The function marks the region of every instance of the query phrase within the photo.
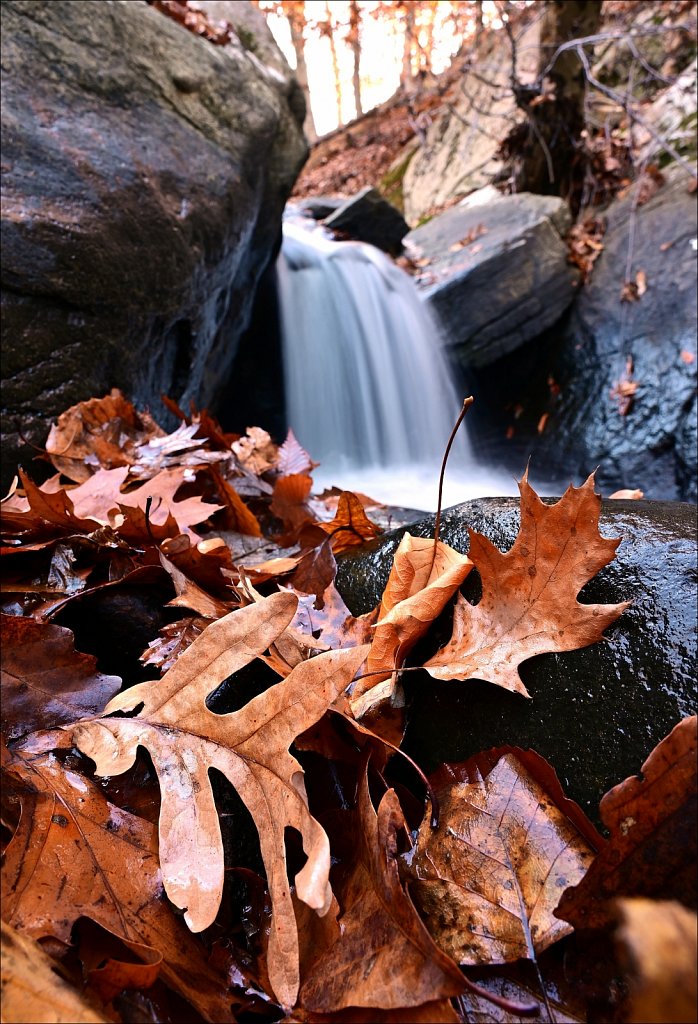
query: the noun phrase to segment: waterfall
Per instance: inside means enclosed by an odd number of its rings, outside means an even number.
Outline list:
[[[277,269],[288,421],[300,442],[322,466],[314,475],[316,482],[356,487],[391,503],[427,509],[435,506],[440,461],[463,399],[454,387],[443,349],[440,330],[409,276],[380,251],[364,243],[331,241],[321,232],[287,222]],[[462,426],[448,463],[459,475],[470,462],[468,444]]]

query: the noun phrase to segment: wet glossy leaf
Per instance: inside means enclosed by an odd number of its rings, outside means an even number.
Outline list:
[[[470,530],[470,556],[482,579],[483,595],[474,607],[460,596],[456,605],[452,640],[424,665],[432,676],[442,679],[482,679],[529,697],[518,671],[521,662],[541,653],[572,650],[599,641],[604,631],[625,609],[628,603],[601,605],[582,604],[576,599],[582,587],[613,558],[620,541],[602,538],[598,529],[601,499],[594,491],[593,476],[581,488],[570,487],[555,505],[545,505],[532,489],[525,473],[519,485],[521,496],[521,529],[511,550],[503,554],[485,537]]]

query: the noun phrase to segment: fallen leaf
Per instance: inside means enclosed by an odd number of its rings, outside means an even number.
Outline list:
[[[319,464],[312,460],[307,451],[300,445],[290,427],[287,436],[284,442],[278,450],[278,457],[276,467],[279,474],[284,476],[309,473]]]
[[[638,489],[621,489],[609,495],[609,499],[615,499],[638,500],[642,499],[644,496],[644,492]]]
[[[38,1024],[105,1024],[111,1019],[99,1013],[70,985],[60,975],[60,965],[45,953],[40,944],[1,921],[3,1022],[32,1022]]]
[[[162,802],[159,831],[163,882],[170,901],[185,911],[185,921],[194,932],[208,927],[217,915],[223,887],[223,849],[208,771],[214,766],[230,780],[247,806],[257,826],[272,903],[272,925],[269,943],[269,977],[278,999],[287,1007],[294,1004],[298,985],[298,944],[285,867],[284,827],[295,827],[301,834],[308,860],[295,879],[299,897],[322,915],[330,907],[329,846],[325,833],[308,811],[302,769],[287,750],[294,737],[316,721],[350,681],[367,654],[365,647],[326,653],[299,665],[289,676],[234,713],[219,716],[208,710],[205,699],[222,681],[265,651],[288,627],[296,608],[296,597],[281,592],[212,623],[159,682],[136,685],[107,704],[105,714],[142,708],[133,718],[106,718],[77,725],[72,733],[76,745],[96,762],[98,775],[117,775],[131,767],[139,744],[149,751],[160,779]]]
[[[81,717],[97,714],[121,687],[121,678],[97,672],[95,657],[75,651],[73,631],[60,626],[3,614],[1,618],[2,638],[2,734],[8,742],[40,729],[52,729]]]
[[[667,900],[676,899],[696,910],[696,859],[695,802],[698,789],[696,765],[696,715],[682,720],[648,757],[639,776],[632,776],[608,792],[600,802],[600,818],[610,833],[610,839],[583,880],[563,894],[556,914],[579,930],[607,928],[613,920],[612,900],[617,897],[641,896]]]
[[[434,944],[400,883],[396,855],[396,831],[405,827],[399,801],[392,789],[385,794],[376,813],[371,802],[365,770],[360,782],[355,823],[351,831],[355,852],[354,866],[340,896],[342,934],[319,959],[303,982],[299,999],[301,1005],[308,1010],[325,1013],[335,1012],[350,1007],[374,1007],[384,1010],[411,1007],[458,994],[466,987],[457,966]]]
[[[335,517],[331,522],[318,524],[330,536],[334,553],[338,553],[350,547],[362,544],[377,537],[382,530],[367,517],[362,502],[353,492],[343,491],[340,496]]]
[[[521,529],[511,550],[503,554],[485,537],[471,530],[469,556],[482,578],[483,593],[480,602],[473,607],[460,594],[456,602],[452,640],[423,666],[435,678],[464,680],[470,678],[482,679],[529,697],[518,671],[518,664],[540,653],[572,650],[599,641],[604,631],[625,609],[628,603],[600,605],[580,604],[576,598],[583,585],[613,559],[619,540],[604,539],[597,529],[602,500],[594,491],[593,475],[580,487],[569,487],[558,503],[545,505],[529,485],[527,472],[519,484],[521,499]]]
[[[144,664],[156,666],[162,675],[173,666],[177,659],[200,635],[210,622],[203,618],[197,617],[188,617],[166,625],[160,631],[160,636],[149,643],[147,648],[139,658]]]
[[[205,950],[173,913],[163,898],[157,851],[158,845],[155,826],[110,804],[92,781],[66,768],[51,754],[31,754],[29,744],[25,750],[13,751],[6,764],[2,797],[21,800],[22,812],[16,832],[7,849],[2,872],[4,917],[12,926],[37,939],[50,936],[69,944],[74,923],[81,917],[90,918],[125,941],[157,951],[161,978],[210,1021],[232,1021],[225,982],[207,966]],[[40,747],[42,734],[37,734],[34,746]]]
[[[251,427],[247,429],[246,435],[231,444],[232,450],[235,454],[241,466],[247,471],[255,475],[259,475],[275,466],[278,458],[278,448],[272,441],[268,432],[258,427]]]
[[[55,468],[69,479],[80,483],[86,481],[97,470],[131,465],[134,460],[132,452],[137,445],[166,434],[147,413],[139,413],[118,389],[113,389],[108,395],[77,404],[62,413],[51,429],[46,444],[46,449]]]
[[[168,606],[183,607],[196,612],[201,618],[216,619],[222,617],[231,611],[231,604],[223,602],[215,598],[185,576],[163,553],[159,551],[159,561],[172,580],[177,596],[168,602]]]
[[[295,590],[315,596],[318,609],[322,608],[325,599],[324,594],[331,585],[336,575],[337,567],[330,541],[328,539],[302,553],[291,582]]]
[[[687,365],[692,365],[695,360],[695,354],[687,350],[681,350],[680,356],[683,362]]]
[[[315,521],[315,517],[308,504],[312,485],[312,478],[306,474],[294,474],[281,477],[275,483],[271,504],[271,512],[283,522],[285,532],[284,543],[293,543],[304,525]]]
[[[224,504],[226,515],[225,528],[250,536],[261,537],[262,533],[259,521],[244,502],[231,482],[225,478],[217,468],[212,467],[210,471],[217,488],[219,498]]]
[[[433,829],[428,815],[421,825],[415,850],[407,856],[410,891],[435,941],[451,958],[464,965],[507,963],[522,958],[535,960],[545,949],[571,931],[569,926],[561,928],[553,913],[563,890],[583,877],[595,854],[590,844],[537,780],[538,761],[529,759],[531,772],[514,753],[505,753],[491,766],[476,757],[441,774],[435,789],[439,804],[439,828]]]
[[[637,289],[637,297],[640,298],[647,292],[647,279],[646,274],[643,270],[639,270],[636,275],[635,281]]]
[[[441,612],[473,567],[471,560],[445,544],[431,539],[413,537],[407,532],[399,544],[382,598],[365,672],[371,674],[357,681],[350,700],[353,715],[360,717],[379,701],[390,698],[395,690],[396,678],[394,671],[403,664],[406,656]]]
[[[695,1024],[698,995],[698,920],[695,913],[676,902],[635,898],[617,900],[616,908],[620,923],[616,936],[616,944],[624,969],[624,977],[630,989],[629,999],[624,1007],[623,1020],[633,1024]]]

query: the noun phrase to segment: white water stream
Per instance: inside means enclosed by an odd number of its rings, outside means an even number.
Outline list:
[[[288,421],[299,441],[321,465],[313,474],[316,491],[334,485],[362,492],[386,503],[430,511],[436,508],[439,472],[443,453],[464,397],[456,392],[445,357],[440,330],[411,279],[380,251],[364,243],[332,241],[320,230],[287,222],[277,267]],[[444,492],[444,506],[478,496],[516,493],[514,478],[488,474],[474,463],[464,423],[450,453]]]

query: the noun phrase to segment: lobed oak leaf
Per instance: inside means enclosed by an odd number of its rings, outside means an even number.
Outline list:
[[[21,617],[2,614],[1,618],[2,642],[2,734],[9,742],[38,729],[52,729],[81,717],[98,713],[104,705],[121,687],[121,679],[117,676],[106,675],[96,670],[96,657],[75,651],[73,632],[66,628]]]
[[[160,636],[149,643],[139,660],[146,665],[154,665],[163,674],[173,666],[177,659],[197,638],[210,623],[206,619],[198,617],[187,617],[173,623],[169,623],[160,630]]]
[[[424,635],[471,570],[472,561],[444,543],[429,539],[413,537],[406,532],[395,554],[389,577],[379,608],[373,639],[366,666],[366,678],[357,681],[351,699],[352,713],[359,718],[378,702],[391,697],[395,690],[397,676],[390,670],[399,668],[414,645]]]
[[[34,938],[53,937],[68,945],[75,921],[88,917],[132,946],[148,946],[147,961],[160,964],[159,977],[194,1006],[206,1021],[232,1021],[225,982],[208,966],[204,950],[164,901],[157,854],[157,838],[155,826],[109,803],[94,782],[66,768],[51,754],[31,752],[42,746],[42,734],[37,734],[23,749],[4,756],[4,799],[20,799],[22,810],[18,828],[7,849],[2,870],[3,916],[12,926]]]
[[[434,943],[401,885],[398,873],[396,831],[404,827],[404,819],[395,791],[389,790],[384,796],[376,813],[371,802],[365,768],[360,781],[354,827],[352,831],[355,853],[355,863],[339,897],[342,908],[340,936],[317,961],[304,979],[300,994],[300,1004],[307,1010],[330,1014],[349,1007],[370,1007],[388,1010],[417,1006],[456,995],[464,990],[465,984],[458,968]]]
[[[581,487],[570,486],[559,501],[546,506],[529,485],[527,472],[519,484],[521,496],[521,529],[511,550],[503,554],[485,537],[470,530],[470,557],[481,576],[483,592],[480,602],[473,607],[459,595],[455,609],[452,639],[423,666],[435,678],[464,680],[470,678],[482,679],[529,697],[517,667],[533,655],[581,648],[602,639],[603,632],[629,604],[584,605],[576,599],[580,589],[602,568],[612,560],[620,541],[603,538],[597,530],[602,499],[594,491],[594,479],[591,475]]]
[[[231,611],[231,604],[222,602],[205,591],[191,580],[166,557],[160,550],[158,554],[161,564],[172,580],[177,596],[168,602],[168,606],[181,607],[194,611],[203,618],[214,619],[222,617]]]
[[[593,858],[593,848],[562,809],[550,798],[537,777],[542,758],[528,754],[529,771],[515,753],[504,753],[491,768],[482,755],[443,773],[435,788],[440,807],[439,828],[434,831],[427,817],[421,825],[415,851],[409,858],[410,890],[437,944],[460,964],[478,965],[510,962],[524,957],[532,960],[572,929],[562,926],[553,913],[563,889],[582,878]],[[593,836],[593,827],[588,823],[585,833]]]
[[[695,807],[698,790],[696,715],[682,720],[652,752],[642,766],[641,774],[627,779],[609,791],[600,802],[600,818],[610,833],[610,839],[582,881],[564,893],[556,914],[579,930],[606,928],[614,919],[612,899],[638,896],[680,901],[695,910],[697,905]]]
[[[308,809],[302,770],[288,749],[295,736],[317,721],[351,680],[367,654],[365,647],[326,653],[300,664],[283,680],[234,713],[218,715],[208,709],[206,699],[222,681],[264,652],[288,627],[296,608],[296,597],[280,592],[212,623],[159,682],[139,684],[113,699],[104,713],[139,710],[133,718],[103,718],[78,724],[71,732],[76,745],[96,762],[98,775],[121,774],[133,764],[139,744],[149,751],[160,782],[162,800],[159,828],[163,884],[170,900],[185,911],[185,919],[192,931],[200,931],[214,922],[221,900],[224,867],[221,836],[208,772],[213,767],[223,773],[237,790],[256,823],[272,904],[272,923],[269,941],[269,977],[277,997],[286,1007],[294,1003],[298,985],[298,942],[286,869],[284,827],[293,827],[300,833],[308,860],[295,879],[298,897],[322,915],[330,906],[328,838]]]

